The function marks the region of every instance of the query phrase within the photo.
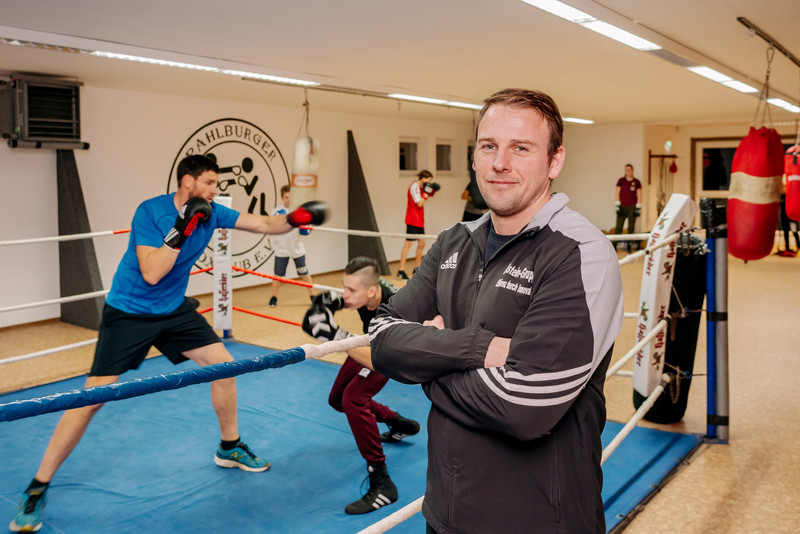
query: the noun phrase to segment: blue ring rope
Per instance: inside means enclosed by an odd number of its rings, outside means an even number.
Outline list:
[[[267,369],[278,368],[305,360],[305,352],[300,346],[279,352],[253,358],[220,363],[173,373],[148,377],[45,396],[0,404],[0,422],[11,421],[38,415],[131,398],[161,391],[172,390]]]

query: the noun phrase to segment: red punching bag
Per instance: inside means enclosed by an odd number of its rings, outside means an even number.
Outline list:
[[[755,260],[769,255],[773,248],[780,206],[781,181],[784,163],[783,159],[784,151],[780,136],[776,130],[763,127],[757,130],[751,126],[748,134],[740,143],[734,155],[731,171],[731,180],[727,208],[729,251],[732,256],[745,260]]]
[[[800,221],[800,145],[796,145],[786,150],[784,173],[786,175],[785,196],[785,203],[786,213],[789,218],[796,221]]]

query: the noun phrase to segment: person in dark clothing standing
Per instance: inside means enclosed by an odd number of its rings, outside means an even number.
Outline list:
[[[635,222],[640,213],[641,207],[641,196],[642,186],[640,181],[634,177],[634,167],[630,164],[625,164],[625,175],[617,180],[616,187],[616,194],[615,205],[617,218],[616,219],[615,234],[621,234],[623,230],[623,226],[627,219],[627,230],[629,234],[635,233]],[[630,251],[630,244],[628,244],[628,251]]]
[[[347,514],[362,514],[371,512],[396,501],[398,497],[397,489],[389,476],[381,442],[396,443],[404,438],[419,433],[420,423],[402,416],[388,407],[375,401],[373,397],[389,382],[387,377],[375,371],[371,362],[370,346],[348,350],[346,358],[334,382],[329,397],[329,404],[336,410],[345,414],[360,453],[366,461],[370,485],[367,493],[360,499],[344,507]],[[371,319],[375,317],[379,305],[388,302],[398,289],[380,277],[380,267],[375,259],[361,256],[351,260],[345,268],[343,277],[344,295],[328,292],[317,295],[311,308],[306,313],[302,325],[304,331],[322,341],[336,340],[351,336],[349,332],[338,326],[333,317],[334,313],[343,308],[358,310],[364,331],[368,330]],[[389,430],[379,435],[378,422],[387,424]]]
[[[542,92],[508,88],[487,98],[478,117],[473,165],[481,191],[490,209],[489,216],[442,231],[424,259],[416,275],[386,304],[381,304],[369,330],[374,369],[403,383],[419,383],[432,403],[428,419],[428,473],[423,508],[429,531],[437,534],[530,533],[555,534],[606,533],[602,497],[601,436],[606,414],[603,390],[606,371],[623,318],[623,293],[618,258],[609,240],[584,217],[567,207],[567,195],[551,192],[551,181],[559,174],[565,159],[562,118],[554,101]]]

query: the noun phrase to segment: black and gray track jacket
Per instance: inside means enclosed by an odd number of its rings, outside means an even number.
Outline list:
[[[605,422],[604,376],[623,317],[623,296],[618,260],[610,241],[581,215],[567,207],[568,196],[555,193],[522,232],[498,250],[488,261],[483,260],[489,229],[489,215],[469,223],[459,223],[440,234],[415,275],[378,313],[369,328],[373,366],[379,372],[404,383],[420,383],[432,403],[428,421],[428,477],[422,513],[439,534],[604,533],[600,436]],[[494,336],[511,338],[510,352],[503,368],[482,368],[488,345]],[[438,314],[444,318],[445,330],[421,325]]]

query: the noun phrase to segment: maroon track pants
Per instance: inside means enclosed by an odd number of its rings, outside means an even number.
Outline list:
[[[385,464],[385,457],[380,440],[377,422],[387,421],[397,417],[397,413],[386,406],[374,401],[373,397],[382,389],[389,379],[377,372],[364,367],[348,356],[343,364],[334,382],[329,397],[329,404],[336,410],[345,414],[358,448],[363,458],[370,464]]]

